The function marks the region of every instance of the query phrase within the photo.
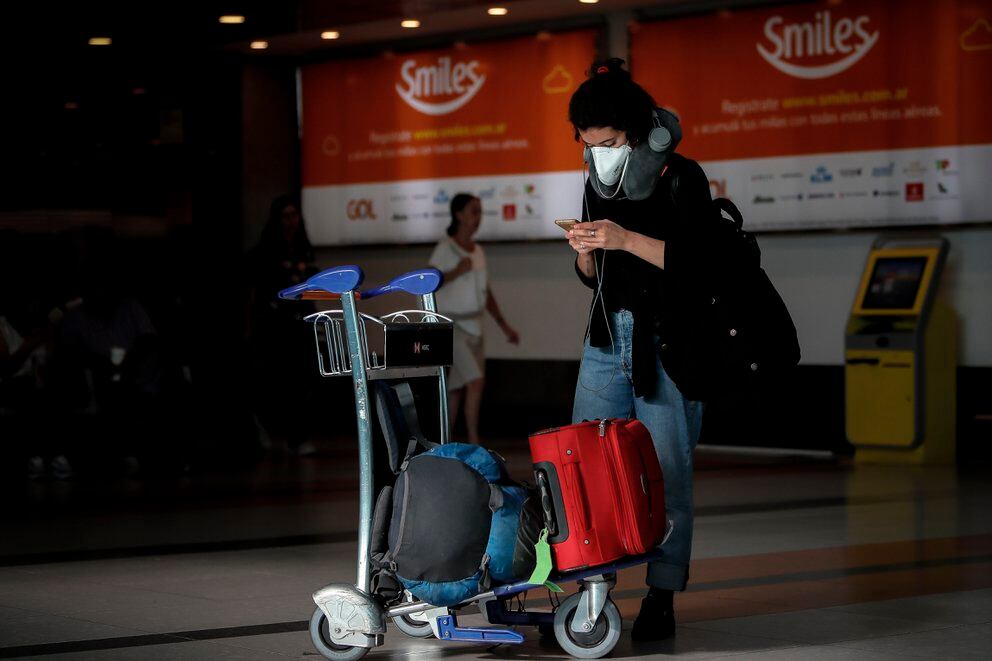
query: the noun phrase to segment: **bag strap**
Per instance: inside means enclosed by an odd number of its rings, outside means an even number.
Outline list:
[[[714,204],[721,213],[725,213],[732,220],[739,231],[743,229],[743,215],[735,204],[730,200],[726,198],[717,198],[713,200]]]
[[[725,213],[734,223],[737,230],[743,230],[743,215],[735,204],[731,200],[721,197],[713,199],[713,204],[721,215]],[[677,171],[672,174],[670,189],[670,193],[673,205],[678,209],[677,189],[678,191],[679,175]]]
[[[495,484],[490,483],[490,495],[488,504],[490,511],[494,514],[504,506],[505,502],[505,496],[502,488]]]
[[[488,592],[492,585],[492,580],[490,568],[491,557],[487,551],[483,557],[479,567],[481,574],[479,581],[479,585],[482,592]]]
[[[396,393],[405,419],[409,436],[407,449],[404,458],[404,464],[412,457],[418,445],[428,450],[439,447],[438,443],[428,440],[421,431],[414,398],[410,384],[404,381],[392,386]]]

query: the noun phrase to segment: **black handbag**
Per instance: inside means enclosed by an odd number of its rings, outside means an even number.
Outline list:
[[[680,313],[669,323],[664,324],[666,331],[659,339],[658,349],[664,368],[686,398],[700,402],[772,386],[784,380],[800,360],[800,347],[795,326],[787,307],[760,263],[760,250],[755,236],[743,229],[743,216],[735,204],[726,198],[713,199],[713,242],[718,245],[718,265],[709,276],[673,292],[679,301]],[[676,177],[673,181],[673,198],[677,181]]]

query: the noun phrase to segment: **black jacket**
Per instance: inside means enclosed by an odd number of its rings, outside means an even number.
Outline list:
[[[701,301],[706,300],[721,263],[721,235],[726,233],[714,212],[708,180],[701,167],[693,160],[674,154],[651,196],[641,201],[601,199],[587,182],[584,220],[608,219],[627,229],[665,242],[664,271],[626,251],[607,251],[603,274],[603,297],[608,310],[629,309],[634,317],[632,365],[635,396],[650,396],[655,390],[657,376],[654,367],[655,351],[660,352],[665,369],[687,397],[700,394],[692,373],[693,364],[703,347],[696,346],[687,328]],[[604,315],[598,305],[592,315],[590,342],[592,346],[605,347],[611,343]],[[587,278],[575,264],[576,271],[583,283],[595,291],[597,278]],[[595,258],[603,264],[603,251],[596,251]],[[678,184],[673,191],[673,181],[677,178]]]

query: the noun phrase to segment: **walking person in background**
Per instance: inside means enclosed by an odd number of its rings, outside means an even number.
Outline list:
[[[448,377],[450,427],[453,428],[463,401],[469,442],[479,444],[479,415],[484,386],[485,360],[482,330],[483,312],[489,311],[509,342],[519,344],[519,334],[504,318],[488,284],[486,258],[482,247],[473,240],[482,220],[481,199],[466,193],[456,194],[450,203],[451,219],[446,236],[439,241],[430,257],[429,264],[443,272],[444,282],[437,294],[438,309],[441,313],[454,319],[453,362]]]

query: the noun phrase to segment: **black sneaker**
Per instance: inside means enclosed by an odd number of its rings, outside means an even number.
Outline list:
[[[631,634],[632,641],[661,641],[672,637],[675,633],[675,622],[672,591],[651,588],[648,594],[642,601],[640,612],[635,620]]]

